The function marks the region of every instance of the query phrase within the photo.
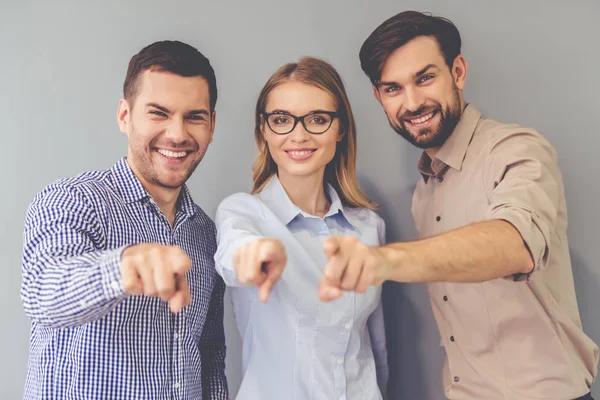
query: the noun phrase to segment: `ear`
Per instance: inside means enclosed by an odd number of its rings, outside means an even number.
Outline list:
[[[130,112],[131,114],[130,106],[127,100],[121,99],[119,102],[117,113],[117,121],[121,132],[126,134],[128,133],[128,129],[130,122]]]
[[[346,134],[346,132],[341,129],[341,126],[337,136],[336,141],[337,142],[343,141],[342,140]]]
[[[460,90],[463,90],[465,86],[467,73],[467,63],[465,59],[462,55],[458,55],[455,59],[453,64],[452,71],[452,75],[456,85]]]
[[[210,135],[210,139],[209,143],[212,143],[213,139],[214,132],[215,128],[216,120],[216,110],[213,110],[211,116],[211,124]]]
[[[378,87],[377,87],[374,85],[372,85],[373,93],[374,96],[379,103],[382,104],[380,93]]]

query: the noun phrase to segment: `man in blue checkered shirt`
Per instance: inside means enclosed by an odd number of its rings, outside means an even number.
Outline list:
[[[84,173],[54,182],[35,197],[27,213],[24,236],[22,303],[32,322],[28,371],[24,399],[229,399],[227,381],[224,373],[225,347],[223,327],[223,304],[224,284],[215,271],[213,257],[216,247],[214,222],[193,202],[185,183],[202,159],[212,139],[215,125],[216,78],[209,61],[198,50],[182,42],[164,41],[147,46],[131,59],[124,85],[124,97],[119,104],[117,118],[121,131],[128,135],[128,154],[109,170]]]

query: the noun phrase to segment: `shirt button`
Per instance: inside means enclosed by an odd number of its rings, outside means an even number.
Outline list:
[[[345,324],[344,327],[346,330],[350,330],[352,326],[352,324],[348,322],[348,323]]]
[[[439,217],[438,215],[436,218],[436,222],[437,220],[439,222],[441,219],[440,215]]]
[[[442,177],[444,176],[439,176],[438,178],[437,176],[437,181],[440,183],[442,183],[444,178]]]
[[[343,363],[343,359],[342,358],[338,358],[337,360],[337,364],[340,365],[344,364]]]
[[[179,337],[178,333],[174,333],[174,338],[176,341]]]
[[[446,303],[448,300],[448,298],[446,295],[444,297],[443,295],[443,299]]]
[[[459,377],[457,376],[454,377],[454,382],[457,383],[459,382]]]
[[[112,289],[116,291],[120,291],[121,287],[120,288],[120,283],[117,281],[115,281],[111,283],[111,285]]]
[[[450,336],[450,341],[452,342],[456,341],[455,340],[454,336]]]
[[[179,382],[175,382],[173,386],[176,390],[177,389],[180,387],[180,383]]]

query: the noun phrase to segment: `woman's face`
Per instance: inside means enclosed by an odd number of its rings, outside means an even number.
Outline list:
[[[335,113],[336,109],[333,97],[327,92],[315,86],[295,81],[289,81],[281,84],[271,91],[268,96],[265,108],[266,115],[261,124],[262,133],[267,143],[271,156],[277,165],[280,179],[287,177],[305,177],[323,175],[327,164],[334,158],[338,141],[342,138],[339,119],[327,113]],[[305,116],[303,120],[299,120],[294,127],[294,117]]]

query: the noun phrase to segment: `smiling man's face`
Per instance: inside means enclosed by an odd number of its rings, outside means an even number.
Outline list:
[[[390,54],[383,65],[380,82],[374,89],[375,96],[383,107],[393,129],[412,144],[422,149],[439,148],[450,136],[458,123],[464,106],[462,96],[466,72],[466,64],[461,55],[456,58],[452,69],[448,68],[435,37],[421,36],[410,41]]]
[[[130,101],[123,99],[119,105],[118,120],[122,132],[128,134],[128,163],[138,178],[149,192],[153,188],[172,189],[177,190],[186,182],[202,159],[213,137],[215,118],[215,113],[210,108],[210,96],[208,82],[202,77],[185,77],[168,72],[147,70],[138,79],[135,97]]]

